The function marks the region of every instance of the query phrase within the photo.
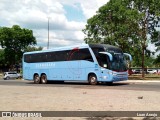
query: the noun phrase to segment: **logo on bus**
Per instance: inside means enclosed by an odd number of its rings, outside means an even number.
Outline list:
[[[55,67],[55,63],[43,63],[39,64],[40,63],[36,64],[36,68],[49,67]]]

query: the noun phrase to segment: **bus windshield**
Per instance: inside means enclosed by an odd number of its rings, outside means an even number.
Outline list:
[[[121,53],[116,53],[112,54],[113,56],[113,60],[111,61],[109,61],[109,69],[113,70],[114,71],[120,71],[118,72],[123,71],[127,71],[127,66],[125,58],[123,54]]]
[[[124,53],[112,53],[112,54],[113,59],[111,60],[110,60],[108,55],[103,53],[99,53],[99,56],[98,54],[99,57],[97,57],[98,62],[100,66],[111,70],[119,72],[126,71],[127,71],[127,66],[125,58],[123,54]]]

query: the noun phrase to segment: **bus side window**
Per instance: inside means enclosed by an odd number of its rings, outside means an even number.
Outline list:
[[[26,54],[25,56],[24,54],[24,62],[25,62],[29,63],[30,61],[30,55]]]
[[[82,49],[74,50],[70,51],[68,56],[69,58],[69,60],[84,60],[88,61],[93,62],[93,59],[88,48],[84,48],[86,49]]]
[[[75,60],[79,60],[79,50],[72,50],[69,52],[68,59],[68,60],[72,61]]]
[[[80,54],[79,57],[80,55],[80,60],[84,60],[88,61],[93,62],[93,59],[90,52],[88,48],[84,49],[82,49],[80,50]]]
[[[100,66],[106,68],[108,68],[107,57],[107,56],[103,54],[99,54],[99,56],[97,56],[97,60]]]
[[[47,53],[41,53],[41,61],[43,62],[47,62]]]
[[[55,56],[56,61],[66,61],[68,56],[66,55],[68,55],[68,51],[67,50],[65,51],[59,51],[55,52],[54,58]]]
[[[47,54],[47,62],[52,62],[52,54],[53,53],[49,52]]]

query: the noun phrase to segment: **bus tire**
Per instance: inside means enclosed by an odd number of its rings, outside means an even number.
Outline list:
[[[94,85],[98,84],[97,83],[97,78],[95,74],[91,74],[91,76],[90,74],[88,78],[89,84]]]
[[[47,82],[47,77],[44,73],[41,77],[41,82],[42,84],[46,84]]]
[[[39,84],[40,82],[40,78],[38,74],[35,74],[34,77],[34,82],[35,84]]]
[[[59,81],[59,83],[63,84],[65,82],[63,81]]]
[[[112,86],[113,84],[113,82],[107,82],[105,83],[109,86]]]

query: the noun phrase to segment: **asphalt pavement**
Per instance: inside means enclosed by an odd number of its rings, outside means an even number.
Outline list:
[[[9,80],[2,80],[1,78],[0,83],[0,111],[58,111],[136,111],[140,113],[143,111],[156,111],[160,111],[160,82],[156,81],[138,81],[140,80],[135,81],[131,80],[113,83],[114,84],[110,86],[105,84],[91,85],[85,82],[71,82],[71,81],[63,83],[53,82],[48,83],[50,84],[34,84],[33,81],[29,81],[17,79]],[[89,118],[85,118],[85,120],[89,120]],[[160,116],[159,114],[158,112],[158,116]],[[135,116],[136,117],[137,113]],[[71,118],[74,119],[76,118]],[[154,119],[157,120],[159,119]]]
[[[118,82],[114,82],[113,85],[100,84],[96,85],[90,85],[86,82],[80,82],[82,81],[77,82],[69,81],[63,83],[55,82],[50,82],[47,84],[34,84],[34,82],[32,81],[22,80],[18,79],[6,80],[2,80],[2,78],[0,81],[0,85],[13,86],[27,86],[44,87],[68,87],[77,88],[94,89],[109,89],[126,90],[135,90],[152,91],[160,91],[160,81],[156,80],[131,80]]]

